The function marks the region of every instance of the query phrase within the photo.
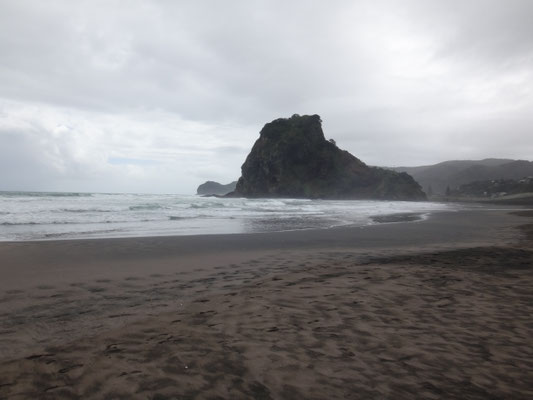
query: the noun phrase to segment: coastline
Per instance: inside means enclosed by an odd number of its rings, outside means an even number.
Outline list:
[[[426,247],[476,246],[491,243],[513,242],[517,233],[511,227],[524,220],[519,216],[514,216],[508,212],[523,210],[519,207],[499,208],[484,207],[479,209],[448,212],[435,212],[427,219],[411,221],[389,221],[367,226],[340,226],[331,228],[257,233],[178,236],[161,236],[28,241],[16,241],[0,242],[0,274],[3,278],[0,282],[0,291],[30,286],[35,282],[46,283],[49,276],[54,280],[66,278],[73,272],[73,280],[80,269],[85,269],[90,273],[87,277],[101,277],[126,268],[135,273],[143,273],[145,260],[158,260],[158,267],[169,263],[170,270],[188,268],[188,262],[197,265],[208,263],[222,263],[226,260],[245,258],[258,254],[294,250],[311,250],[343,249],[358,250],[382,248],[399,249],[420,249]],[[113,265],[112,271],[106,265]]]
[[[346,201],[274,198],[266,199],[231,198],[214,200],[188,195],[101,194],[93,193],[83,196],[74,196],[62,193],[56,196],[23,194],[1,198],[2,210],[0,214],[0,241],[32,241],[167,236],[188,236],[192,235],[253,233],[330,228],[335,226],[352,225],[366,225],[371,223],[370,217],[396,213],[425,213],[456,208],[451,205],[442,203],[394,201]]]
[[[533,393],[528,365],[531,308],[532,254],[528,235],[516,227],[532,223],[527,215],[512,215],[510,210],[485,208],[435,214],[424,220],[318,230],[247,234],[0,243],[1,306],[0,359],[0,398],[108,398],[209,398],[217,395],[223,398],[443,398],[485,398],[489,394],[499,397],[527,398]]]

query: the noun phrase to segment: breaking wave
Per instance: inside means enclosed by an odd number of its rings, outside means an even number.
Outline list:
[[[427,215],[435,211],[453,209],[454,205],[425,202],[332,201],[299,199],[256,199],[234,198],[215,199],[192,196],[144,194],[121,194],[30,192],[0,192],[0,240],[39,240],[53,237],[58,238],[111,237],[206,234],[221,233],[248,233],[291,230],[328,228],[348,224],[361,226],[376,223],[376,216],[394,214],[417,213]]]

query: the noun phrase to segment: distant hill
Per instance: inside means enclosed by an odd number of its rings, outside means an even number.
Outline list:
[[[390,169],[399,172],[405,172],[412,176],[422,187],[427,193],[430,186],[434,194],[441,195],[445,193],[447,187],[453,190],[459,188],[459,186],[476,181],[481,181],[507,179],[513,179],[518,180],[524,177],[533,176],[533,162],[523,160],[501,159],[486,159],[482,160],[461,160],[447,161],[433,165],[414,167],[395,167]]]
[[[533,178],[524,178],[519,180],[509,179],[503,179],[483,181],[476,181],[462,185],[457,189],[451,191],[450,195],[458,197],[496,198],[505,196],[529,193],[533,193]]]
[[[200,185],[197,189],[197,195],[224,195],[231,192],[235,190],[237,182],[235,181],[228,184],[221,184],[217,182],[211,181],[207,181]]]

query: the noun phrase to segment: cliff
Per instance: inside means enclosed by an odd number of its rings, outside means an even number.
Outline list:
[[[290,118],[280,118],[266,124],[261,131],[259,137],[242,166],[242,175],[237,184],[235,191],[231,196],[255,197],[282,197],[336,199],[377,199],[400,200],[425,200],[426,196],[417,183],[407,174],[374,167],[370,167],[346,151],[339,149],[333,140],[327,141],[322,130],[321,121],[319,115],[302,116],[294,115]]]

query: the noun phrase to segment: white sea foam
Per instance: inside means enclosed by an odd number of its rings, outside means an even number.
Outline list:
[[[325,228],[349,224],[361,226],[373,223],[371,216],[404,213],[419,213],[424,216],[436,211],[451,211],[458,207],[449,204],[426,202],[362,201],[341,201],[294,199],[242,199],[208,198],[186,195],[122,194],[0,192],[0,240],[28,240],[111,237],[214,234],[221,233],[250,233],[302,229]]]

